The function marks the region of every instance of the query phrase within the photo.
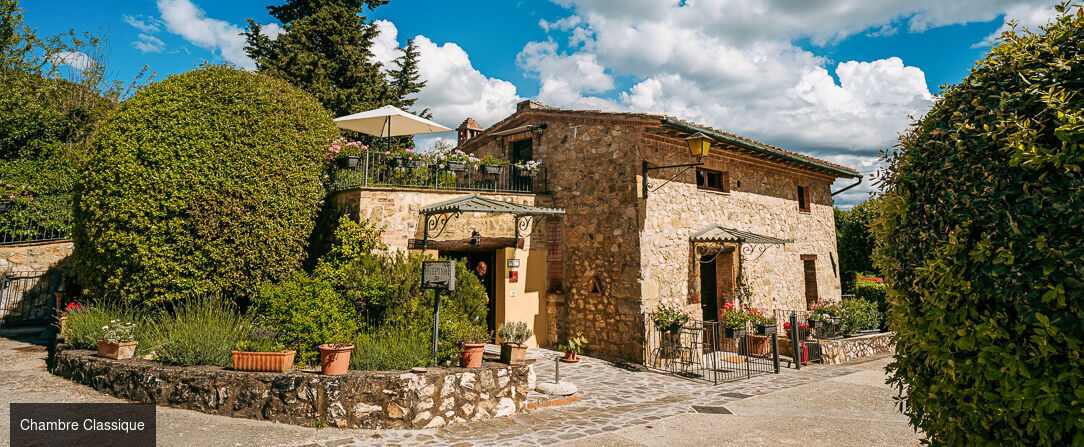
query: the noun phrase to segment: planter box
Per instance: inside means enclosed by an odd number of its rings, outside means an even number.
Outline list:
[[[480,170],[485,174],[494,175],[498,175],[502,173],[504,168],[503,166],[480,166]]]
[[[407,166],[408,159],[405,157],[394,157],[390,159],[392,166],[398,168],[402,168]]]
[[[358,167],[359,163],[360,157],[356,156],[344,156],[336,159],[337,167],[344,169],[353,169]]]
[[[290,350],[291,351],[273,352],[258,352],[232,351],[232,364],[234,370],[242,371],[285,372],[290,370],[293,365],[296,351]]]
[[[453,161],[448,161],[446,164],[446,170],[454,172],[463,172],[467,170],[467,166],[465,162]]]
[[[776,334],[778,330],[777,325],[774,324],[770,325],[757,325],[757,334],[762,335],[767,335]]]
[[[132,359],[138,341],[134,341],[119,343],[110,342],[103,340],[97,340],[98,355],[102,357],[116,359]]]
[[[516,172],[519,176],[528,177],[534,177],[537,175],[538,171],[518,168],[517,167]]]
[[[725,334],[726,338],[740,338],[744,337],[747,333],[746,329],[742,328],[731,328],[727,327],[725,330]]]
[[[521,365],[525,364],[526,345],[509,343],[502,343],[501,348],[501,361],[513,365]]]
[[[481,367],[483,358],[485,343],[464,343],[461,348],[459,367],[476,368]]]
[[[411,168],[418,169],[423,167],[427,164],[424,162],[425,161],[412,159],[407,162],[407,165]]]

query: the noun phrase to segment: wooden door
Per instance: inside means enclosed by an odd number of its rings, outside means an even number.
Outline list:
[[[805,259],[803,262],[805,289],[805,296],[808,310],[811,307],[813,303],[819,299],[817,284],[815,259]]]
[[[718,318],[718,295],[716,271],[716,261],[713,256],[705,256],[700,259],[701,304],[703,321],[716,321]]]

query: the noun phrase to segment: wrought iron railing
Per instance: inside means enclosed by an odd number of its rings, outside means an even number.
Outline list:
[[[333,189],[337,190],[362,187],[397,187],[422,189],[526,193],[548,192],[547,173],[543,166],[529,173],[509,165],[492,168],[467,166],[461,163],[435,163],[420,159],[409,159],[379,152],[370,151],[355,157],[344,157],[337,160],[331,181]]]
[[[646,338],[646,366],[651,369],[668,373],[681,377],[709,382],[713,384],[748,378],[754,375],[779,373],[779,361],[777,345],[777,338],[775,334],[760,335],[751,330],[744,330],[738,333],[728,332],[716,321],[691,321],[674,331],[662,330],[649,323]]]
[[[0,202],[0,245],[61,240],[70,238],[72,211],[71,197],[67,195],[39,196],[27,201],[11,202]]]
[[[55,313],[55,295],[60,280],[57,272],[31,271],[29,272],[17,272],[0,274],[0,326],[14,326],[47,323],[51,323]]]

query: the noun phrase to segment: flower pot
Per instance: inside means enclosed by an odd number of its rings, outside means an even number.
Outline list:
[[[760,335],[767,335],[776,334],[778,329],[774,323],[769,325],[757,325],[757,333]]]
[[[769,339],[767,336],[755,335],[746,335],[746,341],[748,348],[748,354],[754,356],[767,356],[769,352]]]
[[[415,159],[412,159],[408,161],[407,165],[411,168],[417,169],[420,168],[424,167],[426,163],[424,161]]]
[[[459,367],[476,368],[481,366],[483,358],[485,343],[464,343],[461,348]]]
[[[393,166],[397,168],[401,168],[406,166],[408,161],[409,160],[405,157],[393,157],[391,160]]]
[[[321,373],[325,375],[340,375],[345,374],[348,370],[352,351],[354,347],[352,344],[346,345],[325,344],[318,346],[320,357]]]
[[[484,165],[480,167],[483,174],[498,175],[503,172],[503,166],[486,166]]]
[[[344,169],[353,169],[358,167],[359,163],[360,157],[356,156],[344,156],[336,159],[337,167]]]
[[[445,164],[448,171],[457,172],[463,172],[467,170],[466,162],[456,161],[449,161]]]
[[[522,344],[506,343],[502,343],[500,360],[511,365],[521,365],[525,364],[526,345]]]
[[[98,355],[102,357],[116,359],[128,359],[132,358],[138,341],[120,342],[110,342],[103,340],[97,340]]]
[[[519,176],[528,177],[534,177],[538,174],[536,170],[531,170],[527,169],[517,168],[517,173]]]
[[[741,338],[745,336],[747,332],[745,328],[734,328],[729,327],[725,328],[725,338]]]
[[[282,372],[288,371],[292,368],[296,352],[293,349],[288,351],[274,352],[260,352],[232,351],[232,364],[234,370],[243,371]]]
[[[569,363],[576,363],[579,361],[577,353],[573,351],[566,351],[564,357],[560,359],[562,362]]]
[[[62,338],[66,330],[66,321],[68,317],[63,315],[58,317],[59,336]]]
[[[661,333],[659,357],[663,359],[670,359],[679,357],[681,350],[681,334],[677,331],[670,331]]]

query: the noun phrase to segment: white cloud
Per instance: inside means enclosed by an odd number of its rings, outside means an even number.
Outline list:
[[[65,66],[65,65],[77,70],[82,71],[95,65],[95,63],[90,56],[82,52],[77,52],[61,51],[52,56],[51,61],[54,65],[61,66]]]
[[[167,30],[182,37],[187,41],[199,47],[209,50],[227,61],[246,69],[255,69],[255,63],[249,59],[244,49],[246,43],[242,28],[225,21],[206,17],[206,13],[189,0],[158,0],[157,4],[162,20]],[[281,33],[281,28],[276,24],[266,26],[267,33]]]
[[[555,42],[529,42],[517,57],[517,65],[528,72],[537,76],[540,81],[540,91],[536,99],[546,103],[555,103],[578,107],[582,105],[583,93],[602,93],[614,88],[613,78],[605,73],[605,69],[598,61],[595,55],[587,53],[559,54]]]
[[[149,17],[141,15],[134,16],[130,15],[123,15],[123,21],[145,33],[155,33],[159,31],[157,24],[157,20],[152,17]]]
[[[165,43],[160,39],[154,36],[141,33],[137,36],[139,40],[132,42],[132,46],[144,53],[159,52],[163,51],[165,47]]]
[[[1036,5],[1019,5],[1008,9],[1005,14],[1007,20],[1015,20],[1019,28],[1025,28],[1037,32],[1039,27],[1046,24],[1059,15],[1052,6]],[[990,46],[996,43],[997,38],[1004,32],[1013,28],[1007,23],[1002,25],[999,29],[989,35],[981,41],[973,45],[972,48],[980,48]]]
[[[373,22],[377,26],[378,34],[374,39],[372,47],[370,48],[376,60],[382,63],[386,68],[391,69],[398,68],[394,61],[399,55],[399,45],[397,39],[397,29],[392,22],[384,20],[377,20]]]

